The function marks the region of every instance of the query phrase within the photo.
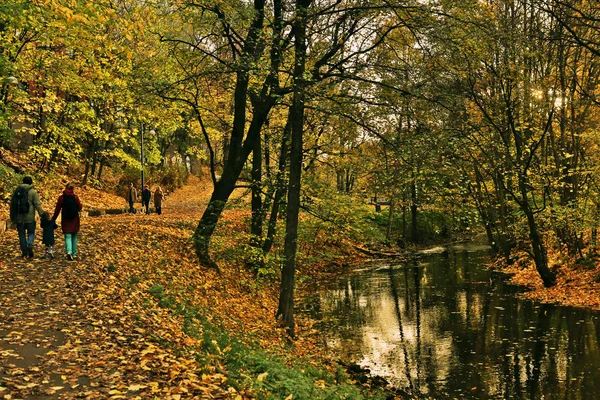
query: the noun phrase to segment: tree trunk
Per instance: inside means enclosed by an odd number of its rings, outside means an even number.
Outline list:
[[[420,242],[419,232],[417,224],[418,220],[417,192],[416,183],[414,179],[411,182],[411,202],[410,206],[411,214],[411,238],[414,243]]]
[[[494,236],[494,232],[493,225],[495,224],[495,220],[492,206],[491,206],[487,200],[489,196],[482,174],[477,162],[474,162],[475,187],[469,186],[469,190],[474,201],[485,230],[488,241],[494,255],[500,251],[496,240]]]
[[[102,156],[100,162],[99,168],[98,169],[97,180],[101,182],[101,178],[104,166],[106,163],[106,157],[104,156]]]
[[[556,285],[556,275],[549,269],[548,264],[547,253],[541,236],[538,230],[533,211],[529,205],[528,194],[526,184],[523,177],[520,177],[520,187],[522,199],[521,208],[527,219],[528,223],[529,233],[536,269],[539,273],[545,287],[550,287]]]
[[[271,213],[268,224],[267,232],[263,246],[263,253],[266,254],[270,252],[274,239],[276,231],[277,220],[285,189],[284,174],[288,157],[288,143],[291,133],[291,128],[289,116],[288,115],[288,120],[284,129],[280,151],[280,155],[277,174],[276,175],[276,186]]]
[[[92,153],[91,151],[92,161],[90,175],[93,176],[95,175],[97,166],[98,158],[98,138],[94,138],[93,142]]]
[[[218,267],[210,257],[209,252],[209,246],[211,237],[227,201],[235,188],[235,185],[246,161],[256,140],[259,140],[262,127],[274,102],[269,102],[262,108],[256,108],[248,132],[246,139],[242,147],[235,152],[233,150],[234,146],[231,147],[230,157],[224,167],[221,179],[216,183],[208,205],[199,222],[193,237],[195,243],[196,253],[201,264],[218,270]]]
[[[339,192],[343,192],[344,191],[344,187],[343,170],[336,170],[336,183],[337,189]]]
[[[406,191],[403,191],[402,212],[402,237],[406,242],[407,232],[407,218],[406,195]]]
[[[197,255],[201,264],[205,266],[219,270],[217,264],[210,258],[209,251],[210,240],[222,212],[229,197],[234,189],[237,178],[233,173],[229,172],[226,177],[224,174],[221,179],[216,183],[210,200],[204,213],[201,218],[193,236]]]
[[[233,124],[228,149],[228,156],[225,162],[221,179],[216,183],[208,205],[198,224],[193,237],[197,256],[203,265],[219,270],[217,264],[210,258],[209,251],[210,240],[226,203],[235,187],[236,182],[251,151],[254,147],[255,141],[260,139],[260,132],[270,110],[276,101],[269,97],[255,109],[245,141],[244,136],[246,122],[248,87],[250,78],[249,71],[250,66],[248,62],[241,66],[236,75],[236,83],[234,93],[234,113]],[[258,46],[258,41],[264,22],[264,0],[254,0],[254,8],[256,12],[253,18],[244,46],[242,54],[249,61],[257,59],[262,54]]]
[[[262,186],[262,144],[260,138],[254,143],[251,175],[252,181],[252,189],[251,206],[252,210],[251,225],[251,233],[250,246],[257,248],[259,248],[261,243],[263,230],[263,221]]]
[[[393,221],[394,209],[394,203],[393,196],[390,200],[389,211],[387,224],[386,235],[386,241],[390,241],[391,237]]]
[[[306,83],[304,79],[304,75],[306,68],[306,18],[307,10],[310,0],[296,0],[296,17],[293,24],[295,44],[294,89],[292,105],[290,111],[291,131],[290,169],[286,218],[286,232],[284,246],[284,262],[280,290],[279,304],[276,316],[284,323],[290,336],[294,338],[294,280],[296,261],[298,220],[300,201],[303,143],[303,134],[305,91]]]
[[[259,134],[259,137],[254,144],[252,160],[251,180],[252,178],[251,189],[252,194],[251,199],[251,224],[249,246],[258,251],[250,253],[250,258],[247,263],[247,267],[257,272],[261,265],[263,264],[261,254],[261,246],[263,231],[263,221],[264,217],[262,195],[262,144]]]

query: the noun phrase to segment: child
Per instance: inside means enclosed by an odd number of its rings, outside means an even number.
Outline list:
[[[45,257],[54,258],[53,247],[55,242],[54,235],[55,230],[58,226],[55,221],[56,220],[51,219],[48,212],[43,212],[41,219],[41,227],[43,230],[43,237],[42,242],[45,246]]]

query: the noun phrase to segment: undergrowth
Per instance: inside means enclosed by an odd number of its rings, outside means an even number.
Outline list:
[[[382,399],[386,398],[385,394],[374,391],[366,393],[359,387],[353,384],[342,367],[338,366],[331,371],[324,366],[316,367],[306,360],[293,360],[293,364],[284,357],[270,353],[248,338],[242,339],[234,334],[228,333],[224,327],[220,327],[206,317],[206,314],[195,308],[177,303],[174,298],[168,295],[162,286],[155,285],[149,291],[161,307],[166,308],[183,317],[182,329],[185,334],[202,342],[201,350],[196,357],[197,361],[208,370],[210,367],[224,368],[223,373],[227,376],[228,384],[239,392],[250,392],[252,396],[261,399]]]

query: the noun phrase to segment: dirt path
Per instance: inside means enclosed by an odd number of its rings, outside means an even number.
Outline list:
[[[227,388],[222,387],[220,374],[201,374],[192,351],[188,353],[179,349],[193,344],[193,340],[181,333],[179,321],[166,310],[155,305],[148,293],[151,288],[185,285],[185,273],[181,276],[182,265],[189,265],[188,269],[196,268],[190,256],[189,236],[205,204],[209,193],[199,180],[192,180],[189,185],[167,197],[163,215],[122,215],[83,219],[78,261],[67,261],[62,253],[64,249],[61,234],[57,233],[57,259],[42,259],[41,229],[36,232],[35,258],[29,261],[20,258],[16,231],[12,230],[0,235],[0,398],[11,399],[62,398],[227,398]],[[159,346],[164,341],[169,346]]]

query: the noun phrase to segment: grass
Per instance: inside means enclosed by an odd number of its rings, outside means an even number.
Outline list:
[[[162,285],[153,285],[148,292],[157,302],[160,307],[166,308],[183,317],[183,332],[201,342],[201,348],[196,357],[198,362],[207,369],[214,368],[222,369],[227,378],[227,384],[240,392],[250,392],[252,396],[261,399],[366,399],[385,399],[386,395],[376,392],[364,393],[361,388],[352,384],[344,370],[339,366],[329,369],[324,366],[315,366],[308,360],[294,360],[293,364],[283,356],[272,354],[247,338],[242,340],[206,318],[203,311],[177,302]]]

